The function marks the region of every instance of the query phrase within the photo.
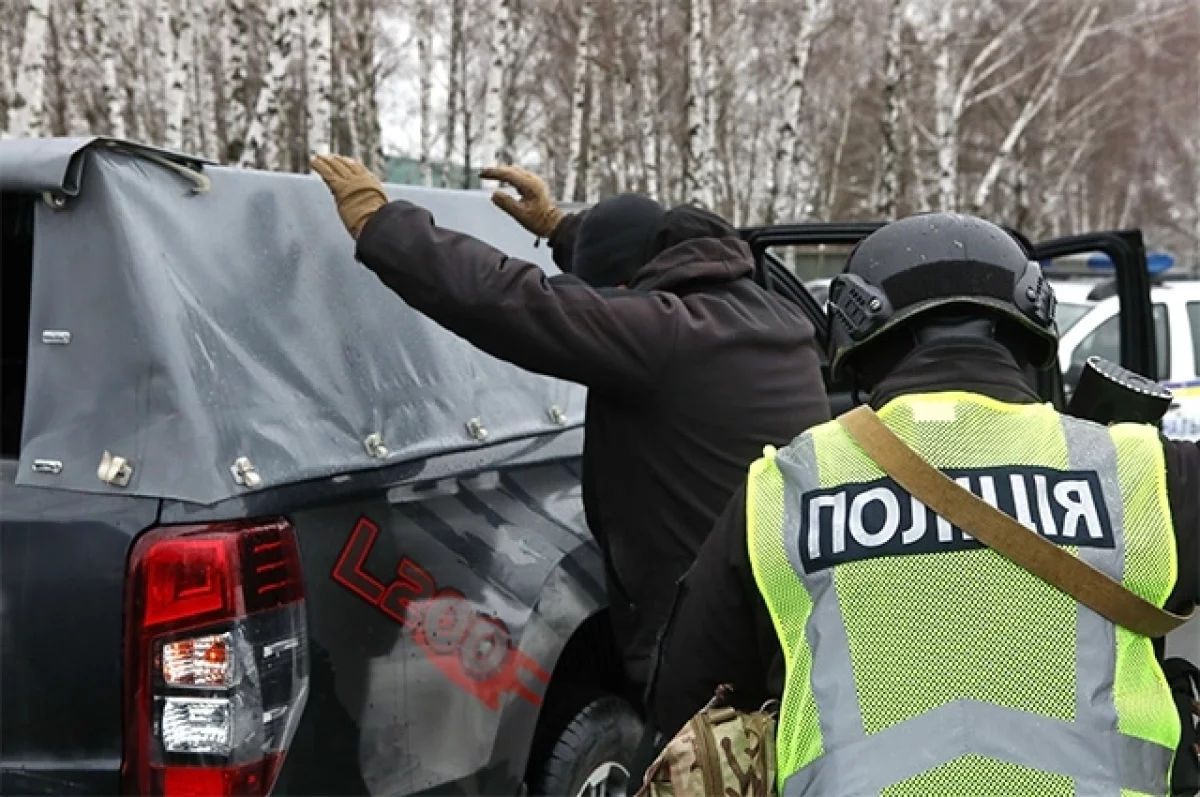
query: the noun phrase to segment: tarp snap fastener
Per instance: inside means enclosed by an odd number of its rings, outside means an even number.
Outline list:
[[[565,413],[558,405],[553,405],[549,408],[548,413],[550,419],[553,423],[559,426],[563,426],[566,424],[567,420]]]
[[[472,438],[480,442],[486,441],[489,433],[479,418],[472,418],[467,422],[466,427]]]
[[[124,487],[128,485],[133,473],[133,464],[123,457],[117,456],[106,450],[103,453],[101,461],[97,471],[98,478],[102,481],[113,486]]]
[[[256,488],[261,485],[261,477],[257,472],[255,467],[249,458],[244,456],[236,459],[230,469],[236,482],[240,485],[252,489]]]
[[[381,433],[372,433],[365,439],[364,443],[367,453],[374,458],[380,459],[384,459],[388,457],[390,452],[384,441]]]

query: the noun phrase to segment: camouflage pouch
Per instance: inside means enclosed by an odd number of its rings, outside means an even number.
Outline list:
[[[778,704],[773,700],[754,713],[741,712],[726,704],[732,688],[724,684],[705,708],[691,719],[669,743],[647,770],[644,783],[635,797],[772,797],[777,793],[775,744]]]

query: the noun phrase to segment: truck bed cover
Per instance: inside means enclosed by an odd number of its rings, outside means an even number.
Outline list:
[[[441,453],[559,432],[582,423],[585,395],[579,386],[527,372],[488,356],[408,307],[359,263],[325,186],[315,177],[210,166],[199,159],[100,138],[0,141],[0,190],[45,195],[36,210],[28,375],[18,483],[93,493],[117,493],[212,504],[247,491],[234,475],[236,461],[247,458],[262,481],[258,489],[410,461]],[[548,252],[493,205],[485,193],[388,186],[389,195],[427,207],[439,225],[476,235],[504,251],[557,273]],[[128,460],[133,472],[125,487],[106,483],[96,473],[105,451]],[[373,435],[388,449],[384,459],[372,454],[366,441]],[[208,190],[197,191],[188,171],[208,177]],[[45,462],[62,463],[53,474]]]

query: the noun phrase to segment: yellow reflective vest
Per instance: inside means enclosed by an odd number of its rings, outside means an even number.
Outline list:
[[[1057,795],[1165,795],[1180,733],[1179,718],[1150,640],[1116,626],[943,521],[882,473],[835,421],[815,428],[753,464],[747,486],[747,527],[752,567],[785,654],[787,676],[777,737],[780,794],[833,797],[1001,794]],[[1010,405],[966,392],[903,396],[880,409],[879,416],[901,439],[960,484],[1161,608],[1175,585],[1177,564],[1162,445],[1154,427],[1133,425],[1103,427],[1058,414],[1049,405]]]

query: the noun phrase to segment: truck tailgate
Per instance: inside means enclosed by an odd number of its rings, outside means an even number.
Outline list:
[[[125,565],[130,544],[141,530],[153,524],[158,508],[157,501],[83,494],[14,486],[15,462],[0,462],[0,729],[0,794],[66,793],[118,793],[122,745],[122,625]]]

